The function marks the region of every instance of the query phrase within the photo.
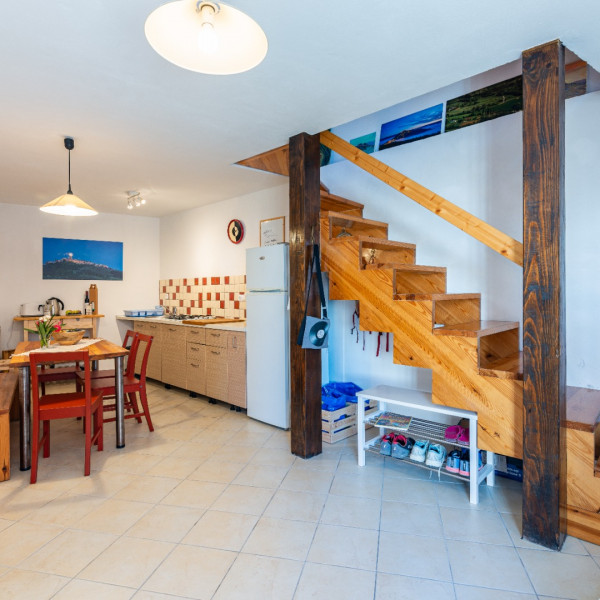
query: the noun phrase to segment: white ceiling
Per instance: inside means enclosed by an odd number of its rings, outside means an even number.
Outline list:
[[[0,5],[0,202],[40,205],[67,191],[67,156],[62,137],[73,136],[76,144],[72,156],[72,190],[101,212],[126,213],[126,190],[141,190],[149,203],[135,211],[136,215],[161,216],[283,183],[282,177],[235,166],[234,162],[286,143],[289,137],[299,132],[315,133],[436,89],[519,58],[522,50],[559,37],[568,48],[600,71],[600,3],[595,0],[504,0],[498,3],[479,0],[372,0],[368,2],[353,0],[230,0],[232,5],[250,15],[262,26],[270,43],[266,61],[250,72],[229,76],[208,76],[179,69],[158,56],[144,39],[144,19],[164,0],[1,0]]]

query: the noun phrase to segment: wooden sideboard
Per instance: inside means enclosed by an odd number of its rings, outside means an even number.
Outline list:
[[[70,329],[82,329],[89,330],[89,337],[93,338],[97,338],[98,319],[105,317],[99,313],[92,315],[61,315],[55,317],[56,321],[60,321],[63,328]],[[40,319],[41,315],[36,317],[29,316],[25,317],[19,316],[14,317],[14,321],[23,323],[24,333],[24,337],[23,341],[29,341],[29,331],[26,329],[35,329],[35,323]]]

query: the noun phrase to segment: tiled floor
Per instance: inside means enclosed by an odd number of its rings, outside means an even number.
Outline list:
[[[430,480],[427,471],[370,454],[365,468],[356,467],[355,438],[332,446],[325,444],[323,454],[306,462],[289,453],[289,434],[249,419],[245,415],[174,390],[150,386],[151,409],[157,431],[150,435],[145,424],[126,421],[127,448],[117,451],[114,446],[114,425],[108,423],[104,453],[92,452],[92,477],[83,477],[83,442],[80,423],[73,421],[52,424],[52,457],[41,461],[37,485],[28,485],[29,474],[18,470],[18,430],[13,426],[13,478],[0,485],[0,599],[124,599],[307,600],[385,600],[417,598],[421,600],[528,600],[538,598],[600,599],[600,547],[568,537],[561,553],[550,552],[520,539],[521,486],[499,478],[497,488],[482,487],[480,505],[469,505],[466,485],[446,478]]]

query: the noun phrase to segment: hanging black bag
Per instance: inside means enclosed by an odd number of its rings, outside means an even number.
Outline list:
[[[313,256],[310,264],[304,316],[300,327],[297,344],[306,349],[322,349],[328,347],[328,332],[330,324],[327,314],[320,262],[319,245],[314,243],[313,248]],[[307,313],[312,279],[313,273],[316,273],[321,307],[323,316],[320,318],[308,316]]]

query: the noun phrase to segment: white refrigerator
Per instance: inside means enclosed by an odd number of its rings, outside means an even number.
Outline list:
[[[246,255],[246,340],[247,362],[247,414],[252,418],[285,429],[290,428],[289,335],[288,267],[289,248],[288,243],[248,249]]]

